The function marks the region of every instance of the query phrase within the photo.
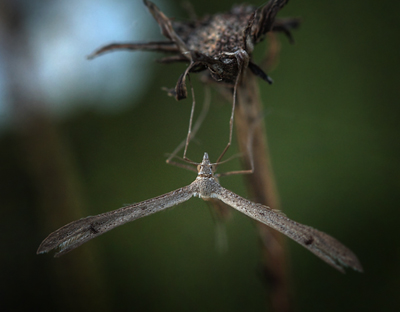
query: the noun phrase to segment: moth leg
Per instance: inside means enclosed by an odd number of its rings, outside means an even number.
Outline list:
[[[242,75],[246,67],[247,68],[248,67],[250,58],[246,51],[242,50],[240,50],[234,53],[237,61],[239,71],[238,72],[233,90],[233,94],[232,109],[229,125],[229,140],[226,147],[225,148],[217,160],[217,163],[219,163],[231,145],[233,133],[234,114],[236,105],[237,97],[237,89],[240,82],[242,78]]]
[[[250,124],[247,135],[247,141],[246,148],[250,164],[250,169],[239,170],[221,173],[215,174],[216,179],[217,178],[225,176],[241,174],[253,174],[254,172],[254,164],[253,149],[253,145],[254,133],[257,126],[261,121],[263,117],[259,117]],[[217,166],[228,161],[237,156],[233,156],[228,159],[219,163],[216,163],[215,166]],[[241,154],[237,155],[241,157]]]
[[[190,140],[193,140],[205,118],[209,110],[211,99],[210,90],[208,86],[206,86],[205,89],[205,96],[201,112],[196,121],[191,131],[189,128],[190,134]],[[166,163],[180,167],[186,168],[189,166],[182,164],[173,161],[172,160],[181,149],[185,147],[185,150],[187,150],[188,142],[188,137],[182,141],[170,155],[167,159]],[[197,172],[198,171],[191,167],[190,168],[191,171],[195,171]],[[185,161],[186,156],[186,151],[184,157],[182,160]],[[194,92],[192,95],[194,96]]]

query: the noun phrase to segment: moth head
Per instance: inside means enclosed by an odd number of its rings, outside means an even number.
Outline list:
[[[207,176],[213,176],[214,170],[214,165],[210,163],[208,155],[208,153],[205,153],[202,161],[197,167],[198,172],[198,176],[202,177]]]

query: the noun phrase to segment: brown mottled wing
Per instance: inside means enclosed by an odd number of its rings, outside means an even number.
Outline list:
[[[193,186],[189,185],[166,194],[147,200],[95,216],[90,216],[70,223],[64,226],[52,233],[42,242],[37,251],[38,254],[47,252],[58,247],[61,248],[59,252],[55,254],[56,258],[76,248],[86,242],[118,226],[137,219],[157,212],[189,200],[193,195]]]
[[[221,187],[215,194],[216,198],[254,219],[259,221],[284,234],[309,250],[326,262],[344,274],[344,267],[349,267],[361,272],[363,271],[361,264],[354,253],[338,241],[327,234],[305,225],[296,222],[288,218],[281,213],[266,206],[249,201],[230,191]]]

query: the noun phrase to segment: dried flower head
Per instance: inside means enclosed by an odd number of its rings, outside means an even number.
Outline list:
[[[256,75],[269,83],[273,82],[264,71],[252,61],[251,57],[255,45],[264,39],[266,34],[271,31],[284,33],[292,40],[290,29],[297,27],[299,23],[299,19],[275,19],[277,13],[289,0],[271,0],[265,6],[258,8],[247,5],[234,6],[229,12],[212,15],[193,21],[172,21],[152,2],[144,0],[145,4],[159,25],[162,33],[169,40],[158,42],[136,43],[118,43],[105,46],[91,54],[89,58],[95,57],[105,52],[123,49],[156,51],[174,54],[163,58],[159,61],[164,63],[179,62],[190,62],[189,66],[180,77],[174,89],[169,92],[178,100],[187,98],[186,79],[188,74],[208,70],[209,74],[215,81],[224,83],[232,86],[237,85],[242,73],[248,68]]]

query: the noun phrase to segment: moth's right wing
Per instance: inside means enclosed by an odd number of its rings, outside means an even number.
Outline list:
[[[296,222],[288,218],[283,214],[264,205],[255,203],[248,200],[220,186],[213,196],[218,199],[250,217],[261,222],[282,233],[295,241],[312,252],[320,258],[341,272],[345,272],[343,268],[349,267],[362,273],[363,269],[356,255],[349,249],[337,240],[329,235],[313,228]]]

